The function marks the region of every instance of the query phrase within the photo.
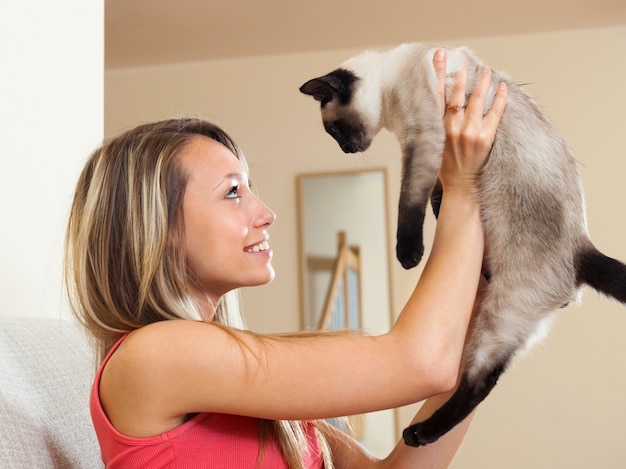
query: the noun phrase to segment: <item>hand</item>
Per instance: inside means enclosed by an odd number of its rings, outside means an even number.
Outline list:
[[[457,190],[473,196],[476,191],[476,180],[489,154],[495,138],[496,131],[505,107],[507,95],[506,83],[499,83],[490,110],[483,116],[484,107],[491,81],[491,71],[487,66],[482,67],[477,77],[476,83],[466,103],[465,102],[468,65],[456,73],[454,86],[447,105],[445,101],[446,71],[446,54],[444,50],[438,50],[434,58],[434,67],[438,82],[438,89],[443,112],[444,126],[446,133],[441,170],[439,174],[445,194]],[[461,105],[460,109],[453,108]]]

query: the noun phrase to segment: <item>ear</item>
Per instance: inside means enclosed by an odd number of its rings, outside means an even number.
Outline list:
[[[324,106],[336,97],[341,105],[347,105],[351,99],[356,85],[360,78],[356,76],[353,72],[342,68],[338,68],[327,75],[313,79],[306,83],[299,88],[301,92],[312,96]]]
[[[315,100],[320,101],[322,105],[324,105],[333,99],[334,96],[338,94],[341,84],[339,79],[335,76],[331,74],[327,74],[327,75],[309,80],[298,89],[304,94],[313,96]]]

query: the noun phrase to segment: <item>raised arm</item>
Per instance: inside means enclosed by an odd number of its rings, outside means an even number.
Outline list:
[[[472,94],[464,114],[452,110],[446,113],[445,122],[447,135],[443,164],[440,176],[444,185],[444,197],[435,235],[435,243],[427,266],[407,307],[414,301],[418,304],[425,297],[422,289],[439,292],[449,296],[448,324],[442,322],[439,326],[447,329],[450,342],[445,342],[443,330],[432,346],[445,349],[447,345],[450,363],[458,364],[460,350],[456,347],[464,342],[455,333],[465,334],[467,330],[460,330],[452,325],[455,320],[466,324],[473,304],[478,305],[486,283],[478,268],[482,254],[482,230],[477,202],[473,192],[475,180],[471,175],[476,175],[491,147],[497,126],[506,102],[506,88],[502,85],[498,90],[490,111],[483,119],[482,104],[490,79],[489,69],[485,69],[483,74]],[[325,432],[334,452],[337,469],[344,468],[435,469],[448,467],[463,439],[471,422],[472,415],[433,444],[417,448],[406,446],[402,440],[386,459],[378,460],[359,444],[343,433],[328,427]],[[411,423],[425,420],[449,398],[453,391],[430,398],[424,403]],[[443,106],[445,71],[445,54],[442,50],[435,58],[435,69],[439,77],[440,91]],[[464,103],[466,70],[462,70],[457,77],[458,84],[451,97],[450,103]],[[459,269],[452,269],[445,275],[447,268],[447,255],[454,251],[460,262],[466,263]],[[446,350],[439,350],[440,356],[446,355]],[[425,328],[438,326],[423,324]],[[471,248],[471,253],[463,252]]]
[[[389,333],[373,337],[334,334],[309,337],[274,337],[227,329],[211,323],[172,320],[155,323],[132,332],[112,357],[103,374],[100,388],[102,401],[109,417],[118,430],[130,436],[152,436],[177,426],[190,414],[196,412],[216,412],[272,419],[313,419],[362,413],[413,403],[454,388],[463,346],[480,274],[483,252],[483,235],[478,203],[475,197],[473,179],[486,156],[489,144],[485,137],[493,134],[504,100],[498,97],[486,118],[478,117],[473,102],[483,99],[477,92],[470,101],[467,111],[445,116],[449,132],[441,175],[445,190],[431,255],[414,291]],[[242,185],[236,201],[241,207],[254,202],[253,195]]]

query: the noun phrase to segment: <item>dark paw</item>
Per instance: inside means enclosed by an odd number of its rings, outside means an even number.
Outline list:
[[[406,445],[414,447],[423,446],[433,441],[427,441],[420,433],[422,429],[422,426],[419,422],[406,428],[403,432],[403,438]]]
[[[424,251],[423,243],[416,246],[414,242],[410,243],[398,241],[396,248],[397,257],[402,266],[406,269],[410,269],[416,266],[420,261],[423,255]]]

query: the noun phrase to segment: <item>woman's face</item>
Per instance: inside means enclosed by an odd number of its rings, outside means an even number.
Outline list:
[[[275,273],[271,264],[272,252],[269,247],[267,230],[275,219],[275,215],[250,189],[247,172],[244,166],[229,149],[216,141],[199,135],[189,145],[181,156],[182,165],[188,177],[183,203],[185,231],[185,244],[187,264],[192,276],[191,283],[201,299],[207,294],[215,305],[223,294],[235,288],[265,284],[273,280]]]

